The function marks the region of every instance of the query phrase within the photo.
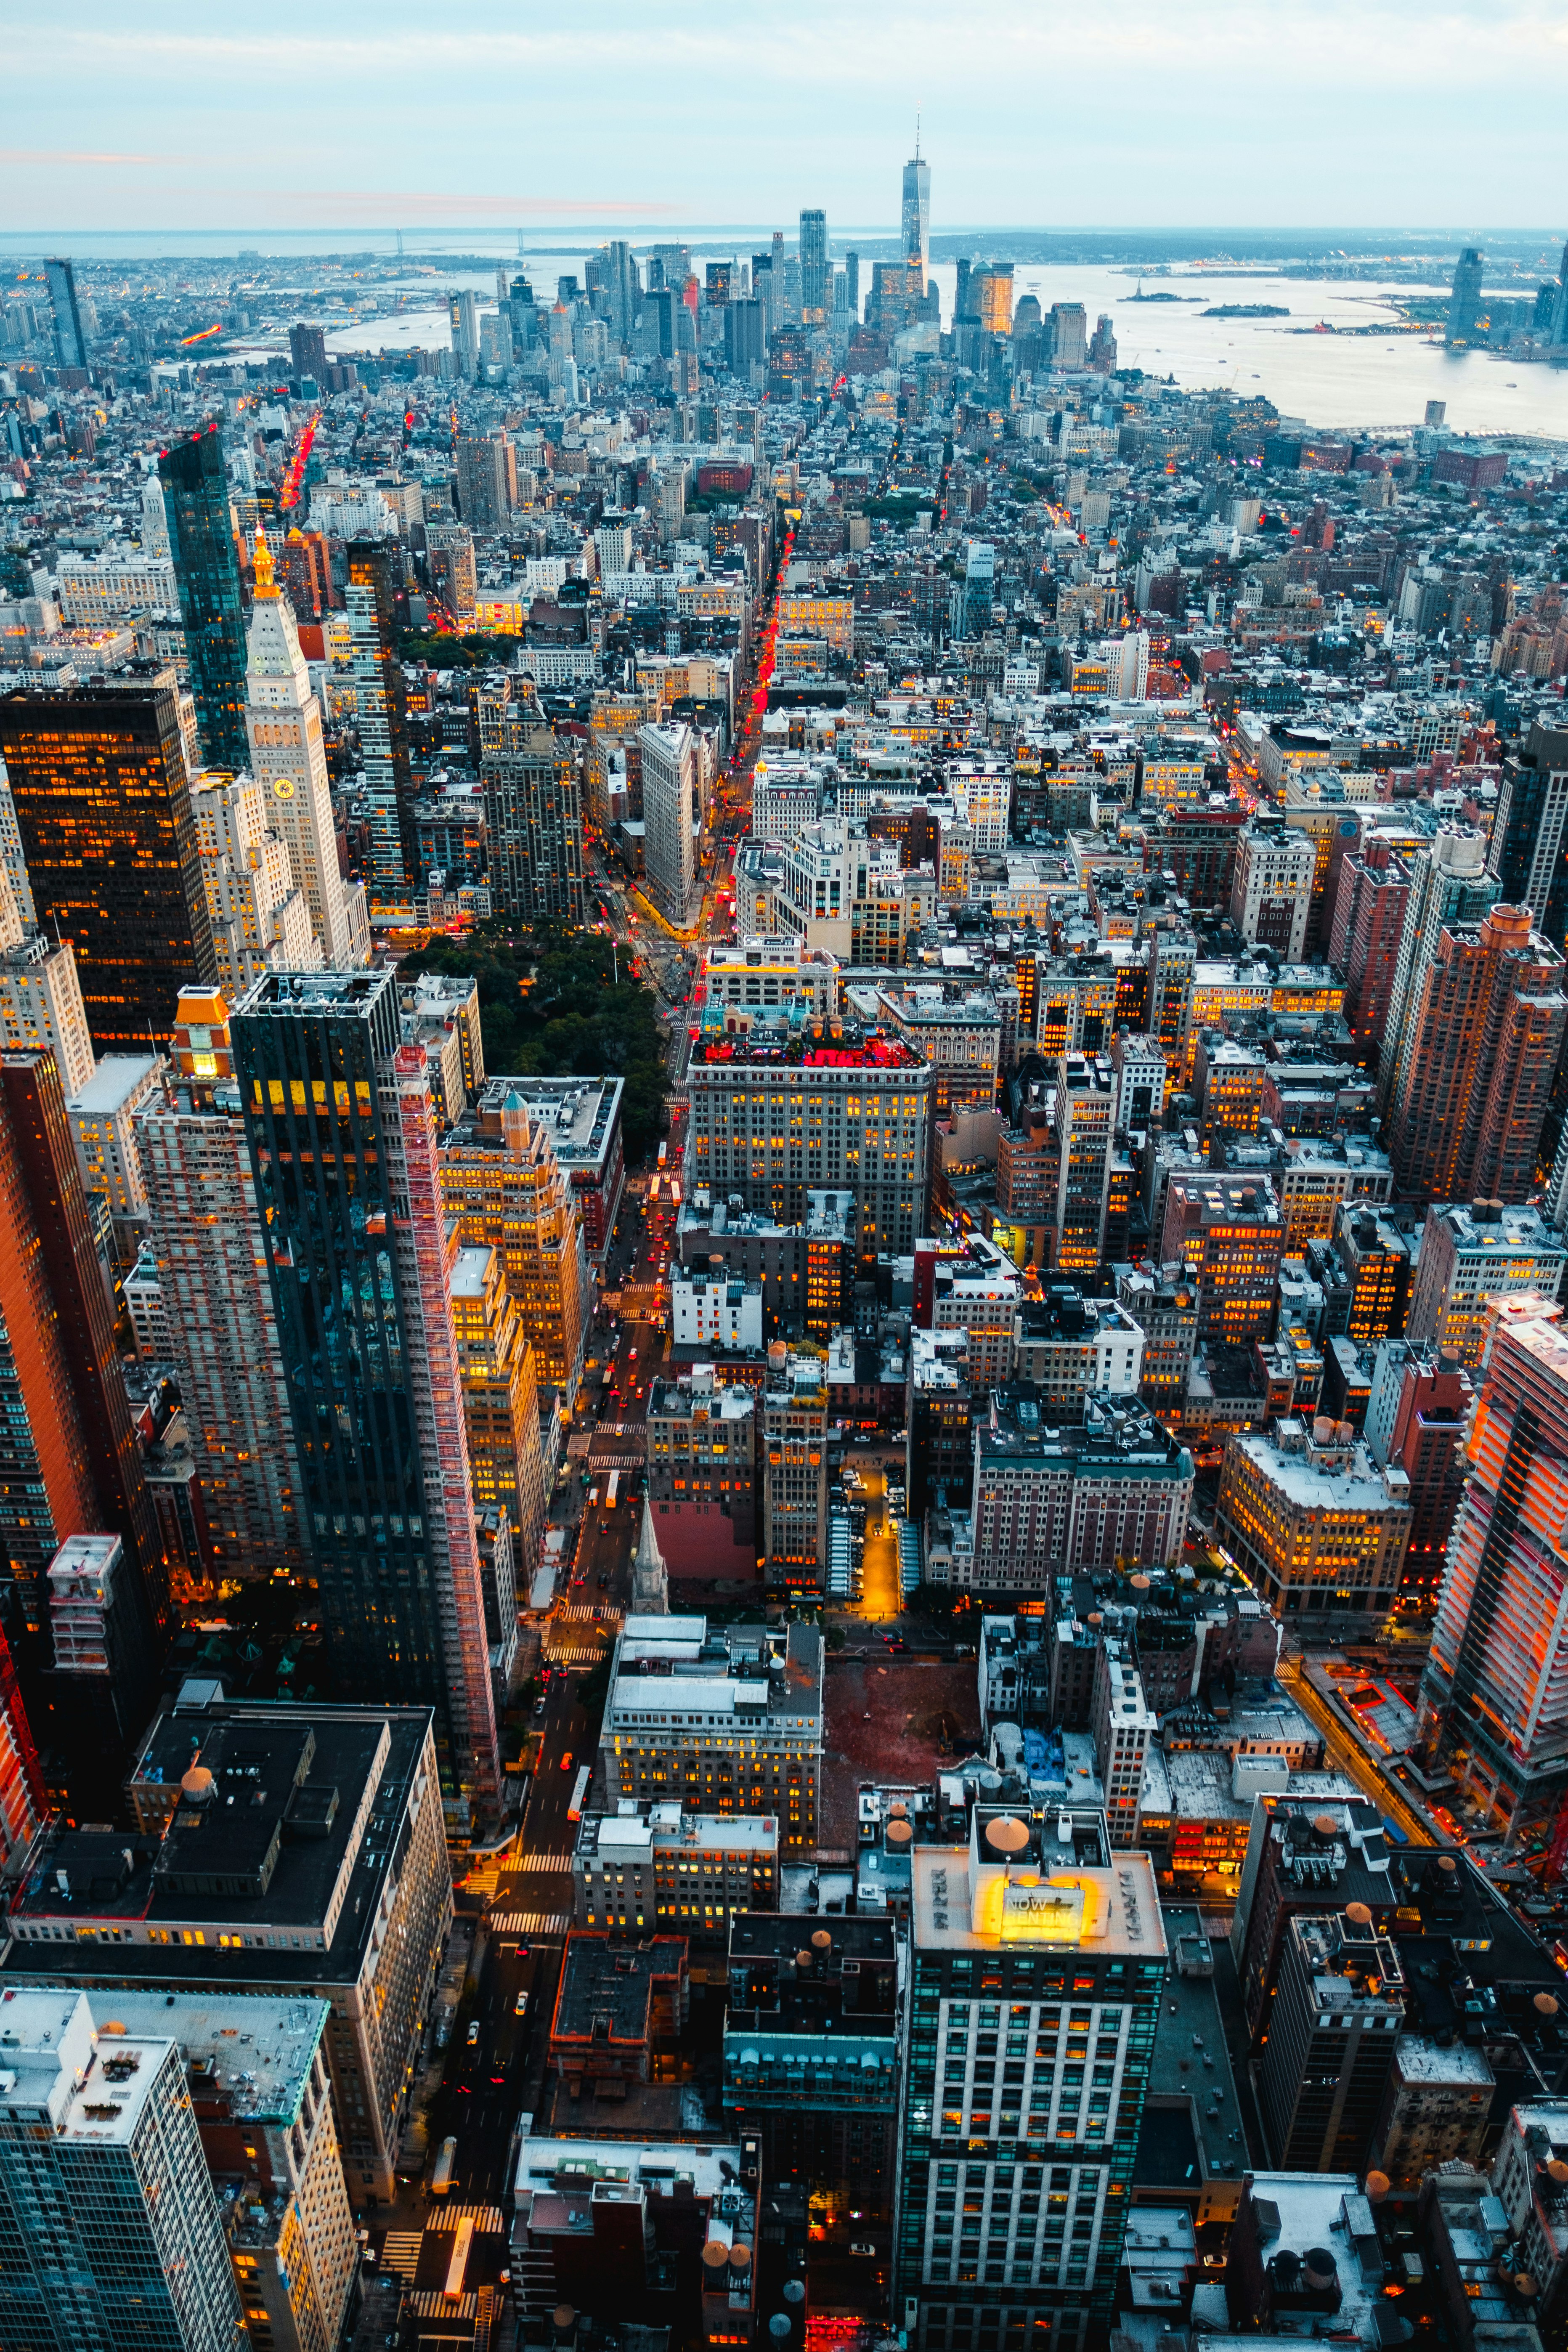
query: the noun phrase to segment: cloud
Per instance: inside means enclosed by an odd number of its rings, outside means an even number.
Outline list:
[[[0,149],[0,165],[33,167],[59,165],[105,167],[150,167],[176,162],[176,158],[121,153],[80,152],[59,150]]]
[[[3,152],[10,224],[273,222],[791,221],[801,203],[825,203],[831,221],[891,228],[917,110],[933,167],[933,225],[1237,222],[1544,221],[1562,212],[1561,127],[1568,94],[1568,4],[1555,0],[1128,0],[1109,12],[1058,0],[902,0],[895,28],[883,10],[846,11],[840,0],[686,0],[679,16],[617,0],[556,13],[452,0],[435,16],[396,0],[340,0],[329,16],[311,0],[275,0],[264,18],[226,26],[184,0],[147,0],[130,16],[110,0],[79,0],[64,26],[36,16],[7,32],[7,64],[28,93],[36,150]],[[165,154],[123,157],[124,187],[100,179],[130,120]],[[399,156],[451,183],[446,190],[378,188]]]

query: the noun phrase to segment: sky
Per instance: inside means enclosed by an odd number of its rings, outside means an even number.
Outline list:
[[[1469,230],[1560,224],[1568,76],[1568,0],[1121,0],[1099,8],[1047,0],[908,0],[856,9],[840,0],[552,0],[552,5],[272,0],[261,10],[216,10],[191,0],[74,0],[67,12],[0,0],[0,217],[11,231],[437,226],[647,228],[793,222],[801,205],[820,204],[846,229],[896,226],[900,167],[912,150],[917,113],[932,177],[931,226],[1379,226]]]

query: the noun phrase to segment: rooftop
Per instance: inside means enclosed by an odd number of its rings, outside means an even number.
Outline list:
[[[125,2031],[121,2021],[106,2015],[103,2022],[116,2031],[101,2031],[88,1995],[71,1988],[26,1987],[5,1991],[0,2010],[0,2092],[15,2118],[36,2117],[53,2138],[129,2146],[140,2128],[152,2085],[177,2046],[168,2028],[152,2034]]]
[[[1142,1853],[1117,1853],[1109,1866],[1053,1867],[1056,1855],[1042,1853],[1040,1829],[1014,1816],[975,1806],[968,1846],[917,1846],[912,1867],[912,1916],[916,1943],[926,1949],[987,1950],[1008,1945],[1106,1951],[1163,1960],[1167,1949],[1152,1862]],[[1017,1821],[1023,1835],[1004,1825]]]
[[[306,1012],[369,1013],[389,989],[396,991],[396,971],[390,969],[342,971],[321,969],[265,974],[233,1009],[234,1018],[290,1018]]]
[[[531,2137],[525,2132],[520,2146],[514,2187],[519,2196],[553,2185],[559,2179],[645,2186],[657,2194],[672,2195],[678,2181],[689,2181],[696,2197],[713,2197],[739,2178],[742,2152],[739,2145],[587,2141],[581,2137],[561,2139]]]
[[[1231,1433],[1226,1447],[1242,1456],[1298,1510],[1381,1513],[1409,1506],[1409,1479],[1402,1469],[1380,1467],[1361,1439],[1325,1447],[1306,1440],[1302,1424],[1289,1416],[1279,1423],[1274,1436],[1257,1432]]]
[[[688,1969],[688,1941],[682,1935],[662,1935],[637,1940],[574,1929],[567,1937],[551,2031],[552,2043],[564,2041],[638,2044],[647,2042],[652,2031],[654,1990],[659,1982],[678,1983]]]
[[[93,1117],[112,1115],[135,1099],[145,1088],[161,1064],[162,1055],[107,1055],[99,1059],[92,1077],[68,1098],[67,1108],[74,1116]]]
[[[897,2033],[898,1946],[893,1922],[886,1916],[835,1916],[809,1932],[796,1916],[747,1911],[733,1917],[731,1926],[727,2035],[793,2035],[891,2038]]]
[[[711,1814],[685,1811],[677,1801],[650,1804],[624,1800],[614,1814],[584,1814],[578,1827],[574,1858],[583,1864],[635,1862],[666,1850],[721,1851],[730,1853],[776,1853],[779,1824],[773,1817],[745,1814]]]
[[[430,1711],[226,1702],[221,1685],[189,1683],[148,1733],[128,1784],[142,1831],[56,1830],[40,1851],[11,1912],[12,1941],[4,1964],[8,1975],[103,1975],[102,1941],[113,1941],[116,1974],[208,1986],[214,1979],[355,1982],[405,1824],[423,1801]]]
[[[690,1380],[655,1380],[650,1388],[647,1419],[711,1420],[737,1423],[753,1418],[757,1396],[752,1388],[738,1382],[723,1384],[713,1378],[711,1366],[694,1364]]]
[[[923,1057],[903,1043],[879,1031],[858,1033],[815,1022],[797,1028],[766,1020],[753,1024],[747,1034],[703,1036],[691,1047],[691,1064],[699,1066],[738,1066],[907,1070],[929,1067]]]
[[[617,1076],[559,1078],[497,1076],[487,1078],[475,1106],[483,1122],[498,1119],[510,1096],[519,1096],[532,1124],[548,1130],[559,1164],[572,1171],[606,1162],[625,1088],[625,1080]]]
[[[648,1723],[681,1729],[719,1721],[819,1726],[822,1715],[822,1637],[816,1628],[797,1622],[773,1631],[748,1625],[710,1628],[701,1616],[648,1617],[628,1616],[616,1644],[605,1732]]]
[[[1191,2145],[1185,2162],[1198,2162],[1198,2182],[1220,2174],[1237,2179],[1249,2161],[1226,2042],[1212,1943],[1199,1910],[1171,1906],[1163,1914],[1172,1958],[1163,1992],[1151,2061],[1147,2105],[1134,2175],[1135,2191],[1163,2189],[1190,2195],[1194,2185],[1180,2168],[1173,2178],[1171,2158]]]
[[[1436,1225],[1444,1226],[1458,1250],[1502,1254],[1517,1250],[1534,1253],[1545,1248],[1561,1254],[1564,1245],[1563,1234],[1532,1205],[1480,1204],[1430,1204],[1427,1213],[1427,1230]]]

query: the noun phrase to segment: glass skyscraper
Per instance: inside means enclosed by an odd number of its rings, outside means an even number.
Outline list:
[[[72,941],[89,1026],[97,1053],[145,1053],[150,1036],[168,1039],[181,987],[216,979],[216,956],[190,801],[174,671],[149,664],[129,667],[107,682],[60,692],[17,693],[0,699],[0,758],[5,761],[38,927]]]
[[[1108,1853],[1103,1815],[1093,1810],[1020,1815],[977,1803],[967,1846],[917,1846],[912,1853],[911,1956],[894,2284],[894,2318],[915,2352],[1089,2352],[1109,2336],[1168,1952],[1152,1867],[1143,1853]]]
[[[45,265],[45,276],[51,301],[57,357],[61,368],[88,369],[87,344],[75,282],[73,263],[68,258],[49,258]]]
[[[901,192],[901,228],[904,257],[912,272],[918,267],[923,289],[929,247],[930,191],[930,165],[917,155],[903,166]]]
[[[802,318],[805,324],[823,323],[826,317],[831,279],[828,257],[828,235],[826,211],[804,208],[799,215],[799,234]]]
[[[448,1804],[490,1811],[499,1797],[499,1772],[480,1576],[431,1111],[422,1052],[400,1055],[396,974],[386,971],[269,973],[239,1003],[230,1027],[293,1427],[299,1507],[319,1579],[327,1674],[338,1699],[432,1706]]]
[[[176,570],[202,756],[208,766],[235,773],[247,770],[248,751],[246,726],[247,637],[239,562],[231,514],[221,436],[216,425],[159,455],[173,560]]]

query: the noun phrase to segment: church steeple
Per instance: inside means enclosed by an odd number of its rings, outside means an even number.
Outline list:
[[[633,1585],[631,1614],[668,1615],[668,1573],[654,1528],[650,1504],[645,1495],[644,1512],[638,1543],[633,1562]]]

